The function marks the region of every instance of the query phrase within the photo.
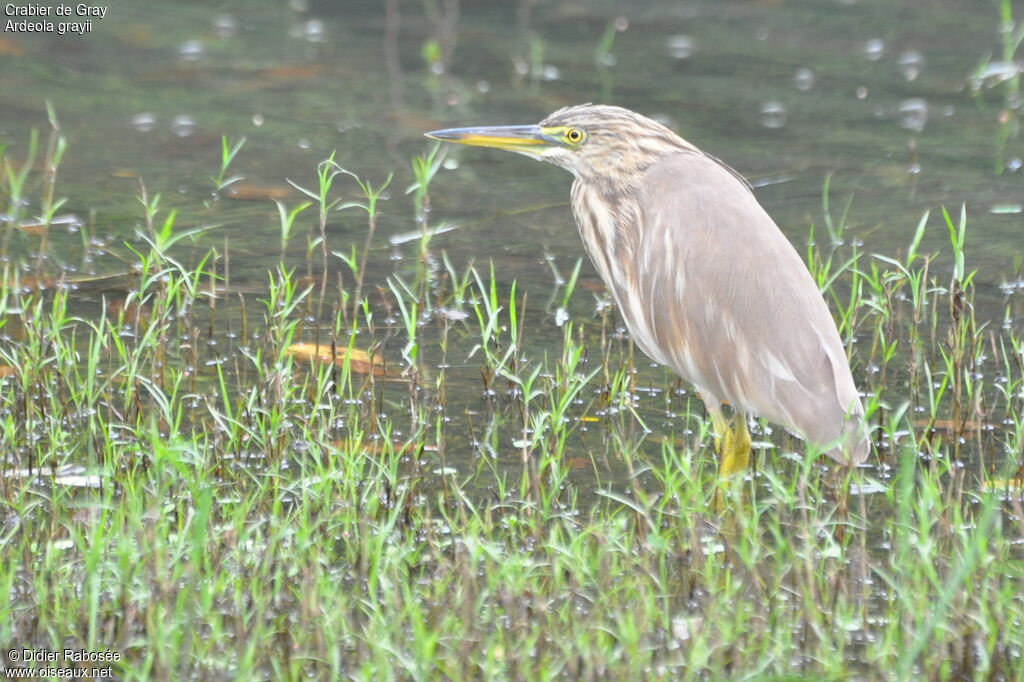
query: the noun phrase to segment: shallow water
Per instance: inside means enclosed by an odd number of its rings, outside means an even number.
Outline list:
[[[40,477],[33,438],[48,443],[47,425],[18,422],[21,399],[50,387],[17,387],[4,418],[27,433],[26,442],[0,460],[4,479],[92,490],[131,462],[99,462],[90,440],[130,438],[145,420],[117,413],[122,392],[136,391],[164,366],[177,368],[184,425],[213,435],[197,440],[226,471],[295,475],[283,502],[300,504],[307,473],[319,481],[317,448],[352,449],[361,462],[388,449],[368,437],[375,415],[395,444],[409,502],[430,510],[453,480],[499,509],[529,483],[542,480],[570,518],[592,505],[672,504],[654,471],[677,456],[707,482],[715,476],[702,405],[668,369],[655,367],[630,345],[593,267],[583,260],[576,292],[562,311],[562,289],[584,252],[567,204],[571,177],[558,168],[495,150],[443,147],[444,166],[430,184],[428,223],[438,230],[422,260],[409,160],[434,148],[423,132],[458,125],[533,123],[563,105],[592,101],[622,105],[659,119],[751,179],[756,195],[803,255],[812,224],[816,242],[828,253],[828,223],[845,223],[844,246],[897,259],[905,253],[921,215],[932,212],[922,250],[941,253],[929,271],[938,289],[949,284],[952,260],[941,208],[968,215],[967,268],[976,270],[974,304],[986,357],[963,371],[985,395],[977,415],[965,399],[963,458],[953,463],[951,390],[930,414],[927,402],[947,378],[949,296],[932,293],[921,320],[912,320],[904,285],[892,303],[864,297],[852,365],[860,388],[883,404],[873,418],[895,422],[849,491],[858,540],[841,554],[818,557],[812,537],[846,533],[844,522],[833,528],[834,500],[803,501],[807,470],[829,481],[827,465],[804,464],[803,445],[765,424],[752,430],[757,450],[754,496],[804,534],[814,560],[850,566],[856,585],[834,591],[864,594],[868,620],[847,637],[850,670],[875,670],[864,648],[898,610],[889,581],[895,532],[913,495],[899,500],[892,484],[897,467],[949,480],[950,508],[972,509],[985,477],[1011,489],[1009,467],[1020,464],[1021,354],[1006,343],[1024,316],[1022,142],[1017,133],[1020,99],[1012,84],[1018,67],[1003,60],[996,5],[968,0],[919,2],[784,0],[622,3],[565,0],[548,3],[249,1],[235,6],[140,0],[113,5],[85,36],[0,34],[0,141],[7,159],[24,160],[31,128],[48,136],[46,102],[51,103],[69,143],[57,183],[57,196],[66,197],[44,258],[35,257],[39,234],[10,227],[39,214],[38,185],[16,219],[0,214],[5,247],[29,279],[40,271],[79,281],[72,312],[90,321],[131,311],[117,307],[138,281],[126,242],[142,248],[140,190],[162,195],[161,212],[181,207],[176,229],[210,228],[173,250],[190,267],[213,248],[224,295],[167,315],[169,347],[142,354],[151,366],[122,372],[113,348],[103,350],[98,405],[51,416],[54,433],[74,445]],[[311,373],[301,361],[283,368],[261,327],[272,272],[282,258],[276,199],[294,207],[305,198],[291,183],[313,188],[317,165],[334,151],[339,164],[377,185],[395,174],[383,198],[365,286],[376,329],[358,331],[356,350],[378,341],[390,368],[404,368],[405,331],[391,291],[428,270],[427,295],[451,291],[444,256],[458,277],[475,262],[485,286],[492,263],[500,307],[508,308],[513,282],[524,335],[512,361],[520,373],[564,371],[565,336],[586,348],[575,377],[597,372],[563,413],[569,442],[548,448],[565,461],[541,474],[527,418],[548,410],[547,394],[527,399],[508,377],[490,376],[471,303],[419,315],[416,382],[388,375],[367,390],[361,378],[327,396],[308,388],[285,393],[292,411],[273,428],[273,454],[230,432],[217,410],[242,396],[279,392],[283,377],[299,387]],[[320,281],[315,208],[301,217],[284,259],[301,288]],[[335,324],[341,263],[332,255],[325,307],[302,304],[303,342],[323,341]],[[327,243],[333,253],[363,248],[366,215],[350,209],[328,214]],[[247,141],[226,175],[243,176],[224,191],[214,192],[222,135]],[[1019,527],[1019,488],[1006,491],[1002,534]],[[799,504],[777,504],[769,478],[799,484]],[[957,550],[936,551],[923,524],[921,560],[932,570],[929,552],[956,567]],[[14,313],[0,332],[2,356],[22,341]],[[711,517],[701,536],[717,554],[729,541]],[[338,177],[331,199],[359,200],[351,178]],[[330,415],[309,444],[299,423],[309,415]],[[799,580],[784,552],[776,555],[778,582]],[[881,336],[899,341],[895,360],[879,360]],[[89,434],[91,409],[103,412],[109,433]],[[110,330],[130,346],[141,323]],[[1020,569],[995,569],[1013,594]],[[692,611],[693,587],[667,595]],[[0,365],[0,388],[18,384],[12,368]],[[495,352],[510,348],[506,311]],[[921,443],[922,453],[893,446],[889,438]],[[671,571],[689,570],[681,553]],[[565,391],[543,375],[556,398]],[[246,414],[254,426],[274,420]],[[848,273],[834,287],[844,297]],[[808,526],[805,509],[821,509]]]
[[[866,2],[823,3],[725,2],[655,3],[621,15],[613,3],[466,5],[453,17],[424,15],[420,6],[395,4],[390,15],[377,3],[294,3],[287,11],[272,3],[249,3],[236,13],[194,5],[138,2],[112,8],[84,37],[5,34],[0,80],[4,93],[0,132],[12,155],[22,154],[28,127],[46,127],[44,101],[53,102],[72,147],[61,180],[75,213],[97,210],[97,221],[116,233],[127,233],[135,182],[111,173],[142,175],[154,192],[204,196],[219,153],[220,134],[249,139],[233,170],[254,183],[284,184],[285,177],[307,182],[316,163],[336,148],[342,164],[372,179],[397,171],[396,189],[409,183],[408,158],[430,146],[419,135],[433,127],[462,124],[534,122],[558,106],[590,100],[620,104],[666,121],[691,141],[722,158],[760,185],[759,198],[792,238],[801,241],[810,223],[821,224],[822,182],[831,174],[834,207],[853,199],[849,218],[855,233],[871,233],[867,249],[893,254],[923,211],[968,202],[975,264],[995,282],[1008,267],[1007,250],[1017,248],[1020,235],[1020,140],[997,152],[1003,92],[995,87],[972,99],[970,81],[982,59],[999,53],[997,9],[972,2],[894,3]],[[459,168],[438,178],[433,190],[435,211],[446,220],[477,220],[526,206],[546,206],[566,201],[569,178],[556,169],[498,152],[459,149],[448,156]],[[531,230],[511,245],[506,218],[445,236],[437,245],[467,257],[509,250],[536,259],[539,245],[562,257],[580,253],[567,209],[529,212],[511,224]],[[272,204],[240,204],[221,212],[232,218],[219,233],[244,246],[264,222],[273,236]],[[386,235],[406,229],[401,192],[393,192]]]
[[[947,235],[937,213],[943,205],[956,214],[965,202],[970,223],[969,267],[977,268],[978,302],[987,314],[998,314],[1005,283],[1017,280],[1023,222],[1020,137],[999,143],[1018,115],[1001,78],[1010,66],[989,65],[975,95],[972,78],[986,59],[1000,60],[997,8],[967,0],[934,2],[658,2],[627,10],[614,3],[442,3],[429,13],[419,5],[394,2],[329,3],[295,0],[286,8],[266,1],[230,10],[186,3],[137,2],[115,6],[84,36],[2,34],[0,56],[0,136],[12,158],[24,158],[29,128],[46,129],[45,101],[53,104],[70,145],[58,182],[69,212],[112,246],[135,236],[142,215],[135,198],[141,177],[150,193],[163,193],[163,207],[208,205],[209,222],[218,226],[200,238],[200,247],[230,245],[232,284],[259,293],[278,257],[277,196],[292,206],[303,198],[286,181],[312,187],[316,165],[336,149],[339,163],[376,183],[396,173],[385,200],[366,286],[384,286],[389,274],[411,272],[416,242],[388,243],[418,230],[406,187],[413,181],[408,159],[431,149],[422,132],[457,125],[535,122],[559,106],[592,100],[623,105],[662,120],[751,179],[760,200],[801,251],[812,223],[824,240],[823,185],[829,180],[832,219],[838,221],[849,201],[845,239],[861,240],[865,251],[895,256],[905,249],[922,213],[933,211],[925,249],[948,251]],[[567,204],[570,177],[557,168],[498,151],[452,148],[431,187],[431,223],[458,227],[434,238],[430,248],[458,265],[493,260],[498,280],[542,302],[583,253]],[[52,235],[51,257],[76,273],[118,271],[123,265],[98,253],[86,261],[80,237],[73,229]],[[231,171],[245,200],[211,192],[223,135],[248,138]],[[357,211],[331,215],[328,230],[331,249],[344,251],[363,240],[366,221]],[[562,341],[553,310],[532,336],[537,356]],[[601,296],[596,272],[584,262],[581,284]],[[301,268],[305,246],[300,236],[289,249],[290,260]],[[356,199],[353,183],[338,182],[342,198]],[[576,297],[577,314],[591,314],[589,298]],[[948,277],[948,259],[933,267],[942,282]],[[664,414],[664,398],[649,397],[653,410]],[[479,391],[470,376],[466,394]]]

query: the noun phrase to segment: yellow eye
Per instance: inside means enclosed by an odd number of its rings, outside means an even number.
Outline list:
[[[565,137],[567,141],[574,144],[578,143],[582,141],[584,137],[583,131],[576,129],[570,129],[565,133]]]

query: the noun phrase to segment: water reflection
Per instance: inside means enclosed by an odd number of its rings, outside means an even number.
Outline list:
[[[152,131],[157,125],[157,117],[151,112],[143,112],[133,116],[131,119],[131,126],[141,133],[147,133]]]
[[[871,61],[878,61],[884,56],[886,49],[884,40],[880,38],[871,38],[864,45],[864,52],[867,58]]]
[[[233,14],[219,14],[214,19],[212,24],[215,35],[222,39],[227,39],[232,38],[238,33],[239,27],[238,19]]]
[[[897,112],[900,126],[905,129],[915,132],[922,132],[928,119],[928,106],[927,101],[922,98],[911,98],[902,101],[899,105]]]
[[[805,67],[800,67],[796,72],[793,78],[794,86],[799,90],[804,91],[808,91],[814,86],[815,76],[812,69]]]
[[[666,45],[669,56],[678,60],[688,60],[696,51],[696,44],[692,37],[682,34],[670,36],[666,41]]]
[[[182,60],[186,62],[192,62],[199,61],[205,54],[205,47],[202,41],[193,39],[187,41],[180,46],[179,50],[179,54]]]
[[[180,114],[175,116],[171,124],[171,130],[173,134],[179,137],[187,137],[193,135],[196,131],[198,126],[193,116],[186,114]]]
[[[922,53],[916,50],[908,50],[901,53],[898,60],[899,67],[904,78],[908,81],[914,81],[919,77],[926,65],[927,61]]]
[[[760,108],[760,124],[766,128],[775,129],[783,127],[786,123],[786,107],[782,102],[773,100],[763,103]]]

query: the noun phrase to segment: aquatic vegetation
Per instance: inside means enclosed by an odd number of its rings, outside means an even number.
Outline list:
[[[868,465],[844,476],[803,456],[800,442],[757,424],[757,465],[726,513],[709,514],[716,465],[699,400],[633,349],[600,294],[579,286],[579,260],[566,277],[552,260],[550,287],[513,281],[496,266],[455,263],[422,232],[414,263],[397,262],[382,276],[367,263],[384,189],[327,160],[302,204],[277,204],[280,238],[258,287],[238,286],[226,245],[213,235],[218,204],[170,207],[140,184],[140,233],[104,263],[111,272],[72,278],[37,256],[41,237],[18,232],[23,209],[3,216],[6,265],[0,307],[0,430],[7,447],[0,468],[4,525],[0,540],[0,640],[29,648],[117,649],[119,679],[219,678],[722,679],[735,677],[1017,679],[1024,668],[1024,490],[1024,342],[1019,333],[1024,291],[1008,290],[998,310],[979,310],[971,261],[970,208],[924,214],[899,253],[875,254],[848,233],[856,208],[826,218],[827,243],[808,240],[807,261],[837,314],[874,425],[876,449]],[[14,163],[0,188],[0,205],[59,204],[45,178],[64,146],[49,145],[40,172]],[[331,183],[343,173],[357,181],[360,230],[335,235],[327,226],[333,216],[356,214]],[[433,156],[419,161],[410,224],[424,220]],[[300,257],[288,251],[290,238],[305,229],[312,236]],[[948,243],[938,255],[922,247],[935,232]]]

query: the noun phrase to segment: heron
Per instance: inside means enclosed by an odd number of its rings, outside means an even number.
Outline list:
[[[751,448],[747,416],[759,417],[783,426],[844,466],[859,466],[868,456],[869,446],[864,411],[835,322],[804,261],[752,193],[752,188],[739,173],[654,120],[621,107],[587,104],[560,108],[536,125],[455,128],[425,133],[428,137],[442,141],[513,151],[559,166],[572,173],[571,206],[585,250],[616,304],[635,344],[654,361],[670,368],[696,389],[709,414],[719,462],[719,479],[723,482],[748,469]],[[729,404],[732,418],[727,418],[722,403]]]

